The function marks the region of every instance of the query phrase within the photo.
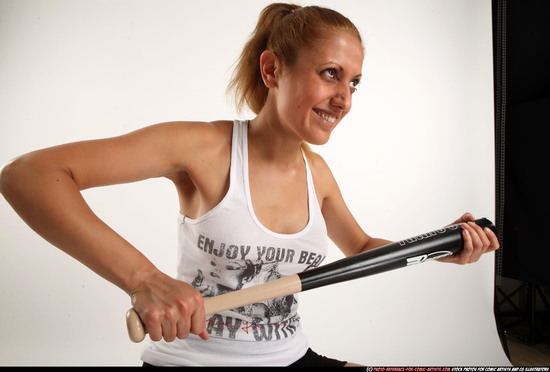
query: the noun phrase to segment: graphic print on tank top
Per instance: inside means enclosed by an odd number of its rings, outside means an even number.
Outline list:
[[[215,284],[204,280],[204,274],[199,268],[197,276],[192,283],[193,287],[203,294],[203,296],[215,296],[241,289],[244,284],[258,285],[267,281],[278,279],[282,277],[277,271],[277,263],[254,263],[250,260],[245,260],[244,263],[235,262],[230,265],[226,265],[226,270],[235,270],[235,281],[239,284],[233,289],[220,284]],[[246,306],[234,309],[234,311],[251,319],[262,322],[266,320],[271,323],[272,317],[285,318],[291,313],[291,307],[294,302],[294,296],[290,295],[282,298],[278,298],[260,303]],[[206,274],[211,276],[216,275],[214,271]],[[215,271],[215,261],[212,261],[213,269]],[[275,319],[278,321],[282,319]],[[267,280],[263,279],[264,276]]]
[[[309,260],[305,270],[319,266],[324,259],[325,255],[318,255],[313,252],[303,251],[296,252],[287,248],[262,247],[258,246],[253,252],[250,246],[239,246],[240,252],[247,252],[249,256],[259,256],[265,250],[264,259],[253,261],[249,259],[228,261],[222,249],[214,252],[224,256],[221,260],[215,255],[211,255],[210,268],[197,269],[197,274],[190,284],[206,298],[220,295],[247,287],[253,286],[284,277],[279,270],[279,263],[287,258],[287,263],[293,262],[303,265]],[[232,328],[236,330],[251,332],[256,340],[269,340],[273,338],[278,339],[291,335],[295,329],[294,322],[299,320],[296,311],[297,301],[294,294],[232,309],[233,312],[239,315],[230,317],[214,314],[208,322],[209,333],[213,332],[221,336],[235,336],[224,328]],[[237,246],[233,245],[231,249],[237,252]],[[230,252],[229,257],[233,256]]]

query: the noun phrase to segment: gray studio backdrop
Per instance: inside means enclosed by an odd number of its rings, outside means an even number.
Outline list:
[[[494,187],[491,0],[322,0],[297,2],[332,7],[352,19],[363,34],[366,48],[363,83],[354,97],[354,109],[334,133],[328,144],[317,148],[331,166],[349,206],[364,229],[372,235],[397,240],[436,229],[455,220],[465,211],[494,220]],[[250,113],[237,114],[224,94],[233,64],[267,1],[251,0],[0,0],[0,163],[25,152],[66,142],[119,135],[154,123],[177,120],[205,120],[251,118]],[[494,257],[491,253],[475,264],[464,267],[433,262],[302,293],[301,316],[313,347],[320,353],[369,365],[502,365],[508,363],[498,340],[493,312]],[[129,342],[123,320],[131,302],[126,294],[41,239],[28,228],[2,198],[0,202],[0,365],[139,365],[142,345]],[[85,191],[84,195],[94,211],[167,273],[175,273],[178,202],[170,182],[158,179]],[[325,263],[343,256],[333,247]]]

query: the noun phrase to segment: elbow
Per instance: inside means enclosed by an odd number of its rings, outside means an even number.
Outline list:
[[[4,165],[0,171],[0,192],[8,202],[16,198],[27,190],[29,185],[33,185],[39,183],[37,180],[42,170],[45,168],[43,164],[37,161],[36,157],[31,154],[25,154],[14,159]]]
[[[71,174],[65,167],[61,166],[49,156],[41,152],[32,152],[18,157],[3,166],[0,172],[0,192],[7,201],[11,204],[15,202],[21,206],[27,206],[32,201],[59,191],[60,181],[75,182]]]
[[[12,170],[13,166],[12,167],[13,162],[12,162],[5,164],[0,170],[0,194],[4,195],[4,197],[6,193],[9,188],[9,183],[11,183],[12,175],[13,174]]]
[[[17,187],[17,183],[20,178],[21,159],[18,158],[11,161],[3,166],[0,171],[0,193],[8,200],[10,195]]]

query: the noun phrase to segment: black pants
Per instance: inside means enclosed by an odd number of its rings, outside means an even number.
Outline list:
[[[316,353],[310,348],[309,348],[304,356],[295,362],[288,366],[291,367],[309,367],[316,366],[323,367],[321,366],[343,367],[348,362],[334,359],[323,356]]]
[[[322,366],[343,367],[347,362],[325,357],[316,353],[309,348],[304,356],[295,362],[288,366],[291,367],[305,367]],[[154,367],[154,366],[144,362],[142,367]]]

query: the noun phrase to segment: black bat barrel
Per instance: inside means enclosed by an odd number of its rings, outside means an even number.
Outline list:
[[[302,291],[353,279],[376,274],[439,258],[459,252],[463,247],[463,241],[461,224],[460,223],[383,246],[342,259],[298,274],[301,281]],[[488,227],[495,231],[495,227],[486,217],[473,221],[482,228]]]

